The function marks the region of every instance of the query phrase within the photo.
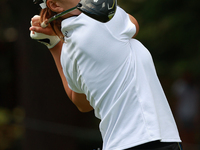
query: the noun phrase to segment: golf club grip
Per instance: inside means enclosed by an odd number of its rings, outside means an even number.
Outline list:
[[[42,28],[46,28],[47,27],[49,23],[48,20],[46,20],[42,22],[41,25]]]

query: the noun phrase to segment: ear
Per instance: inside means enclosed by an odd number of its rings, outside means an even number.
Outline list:
[[[64,11],[64,8],[61,7],[57,1],[51,0],[47,0],[47,2],[46,3],[49,8],[54,12],[59,13]]]

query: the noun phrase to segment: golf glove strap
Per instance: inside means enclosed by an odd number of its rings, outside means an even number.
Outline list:
[[[50,49],[53,48],[55,45],[59,43],[60,39],[58,36],[52,36],[41,33],[34,32],[33,34],[33,31],[31,31],[30,36],[31,38],[36,40],[41,43],[47,46],[49,50]]]

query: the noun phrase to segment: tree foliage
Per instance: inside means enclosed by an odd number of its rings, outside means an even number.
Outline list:
[[[172,77],[177,77],[186,71],[188,71],[198,76],[200,72],[200,67],[198,67],[200,64],[200,41],[199,37],[200,31],[198,28],[200,21],[199,17],[200,13],[199,9],[200,1],[196,0],[175,0],[177,1],[169,0],[131,0],[127,0],[125,1],[118,1],[118,4],[137,19],[140,25],[140,31],[137,38],[149,49],[152,54],[157,67],[158,73],[168,75]]]

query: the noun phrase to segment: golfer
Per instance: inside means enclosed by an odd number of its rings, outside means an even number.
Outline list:
[[[46,45],[49,49],[55,61],[58,71],[60,75],[66,92],[68,96],[81,112],[88,112],[94,109],[95,116],[101,120],[99,127],[103,141],[103,150],[182,150],[180,142],[181,142],[175,121],[168,103],[156,73],[152,58],[149,52],[138,40],[134,39],[138,32],[139,28],[138,24],[135,18],[125,12],[124,10],[117,6],[116,12],[113,18],[108,23],[102,23],[95,20],[76,10],[68,14],[57,20],[47,27],[43,29],[40,25],[41,21],[51,17],[56,14],[73,7],[77,5],[80,0],[44,0],[42,4],[42,8],[40,16],[34,16],[31,21],[32,26],[30,27],[31,37]]]

